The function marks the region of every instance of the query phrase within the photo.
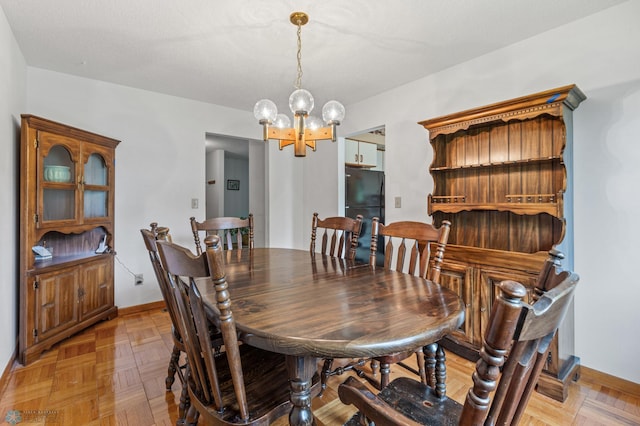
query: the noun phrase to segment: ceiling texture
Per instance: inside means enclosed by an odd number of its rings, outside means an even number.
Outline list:
[[[288,113],[288,101],[296,76],[296,28],[289,20],[289,14],[298,10],[306,12],[311,19],[302,29],[302,86],[313,93],[317,109],[330,99],[336,99],[347,105],[570,22],[623,2],[619,0],[426,0],[192,0],[170,1],[146,0],[0,0],[0,4],[29,66],[80,76],[250,111],[258,99],[269,98]]]

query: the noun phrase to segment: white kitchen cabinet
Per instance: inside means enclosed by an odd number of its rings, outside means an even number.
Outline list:
[[[345,165],[353,167],[376,167],[377,163],[377,148],[376,144],[346,139],[345,142]]]

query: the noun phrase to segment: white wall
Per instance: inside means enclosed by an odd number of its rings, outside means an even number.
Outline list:
[[[302,248],[308,249],[310,245],[312,217],[314,212],[318,213],[320,218],[343,215],[345,208],[339,209],[340,205],[344,206],[344,194],[340,197],[338,190],[338,186],[344,186],[344,163],[336,160],[340,147],[344,152],[344,140],[333,143],[329,140],[317,141],[315,153],[308,149],[307,156],[303,159],[304,179],[303,202],[301,230],[299,237]]]
[[[119,308],[162,300],[139,231],[153,221],[170,227],[175,242],[189,246],[193,245],[189,222],[191,216],[204,217],[204,203],[200,203],[199,209],[191,209],[191,198],[205,199],[205,133],[227,134],[247,137],[260,132],[250,111],[241,111],[116,85],[28,67],[27,109],[30,113],[121,140],[116,152],[115,246],[118,260],[134,273],[144,273],[145,283],[141,286],[134,286],[133,276],[117,261],[115,267],[115,300]]]
[[[249,207],[249,211],[254,215],[254,241],[255,247],[266,247],[268,239],[266,235],[267,225],[266,217],[268,185],[269,185],[266,173],[267,168],[266,159],[266,151],[265,143],[261,140],[249,140]]]
[[[19,221],[18,213],[19,207],[19,157],[20,115],[24,110],[26,102],[26,64],[23,56],[17,45],[2,9],[0,9],[0,152],[0,206],[0,234],[3,238],[0,247],[0,325],[0,376],[4,370],[16,349],[18,320],[18,289],[19,275],[18,271]]]
[[[270,247],[282,247],[303,248],[304,244],[301,237],[303,224],[302,217],[304,213],[303,205],[304,171],[303,165],[305,161],[295,157],[291,151],[286,149],[279,151],[277,143],[268,144],[267,155],[267,176],[269,183],[268,209],[267,214],[268,219],[267,228],[268,243]]]
[[[628,2],[618,6],[406,85],[355,105],[348,105],[342,131],[347,134],[385,124],[386,132],[385,170],[387,206],[397,196],[402,196],[402,209],[388,208],[386,212],[387,222],[402,219],[428,220],[425,201],[432,188],[432,180],[427,170],[433,158],[427,131],[415,123],[426,119],[574,83],[584,91],[588,98],[574,113],[574,149],[575,271],[582,277],[576,293],[576,354],[585,366],[640,383],[640,370],[636,362],[640,355],[640,341],[638,337],[640,288],[634,264],[640,256],[640,222],[637,218],[640,202],[637,184],[640,180],[640,143],[640,25],[636,24],[640,13],[640,2]]]

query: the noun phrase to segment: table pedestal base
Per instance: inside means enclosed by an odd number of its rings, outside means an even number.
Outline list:
[[[318,358],[294,356],[287,355],[286,359],[290,382],[290,398],[293,405],[292,411],[289,415],[289,424],[293,426],[308,426],[316,424],[311,409],[311,403],[312,395],[311,391],[312,383],[312,379],[317,370]]]

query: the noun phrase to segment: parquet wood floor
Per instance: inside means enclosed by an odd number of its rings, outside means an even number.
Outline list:
[[[176,381],[171,392],[166,392],[164,383],[171,348],[170,321],[168,314],[158,308],[146,311],[123,315],[113,320],[100,323],[55,346],[38,360],[26,367],[16,363],[4,381],[5,388],[1,389],[0,414],[3,424],[10,424],[20,416],[22,425],[175,425],[181,385]],[[640,425],[640,385],[618,379],[584,368],[580,382],[571,385],[567,401],[563,404],[536,393],[529,404],[523,425]],[[355,409],[343,405],[337,397],[336,388],[346,376],[331,378],[328,388],[323,397],[314,399],[313,406],[318,426],[330,426],[339,425],[351,416]],[[452,354],[447,354],[447,394],[462,402],[471,383],[472,363]],[[287,418],[282,418],[275,425],[287,425]],[[396,367],[391,375],[402,374],[401,368]]]

